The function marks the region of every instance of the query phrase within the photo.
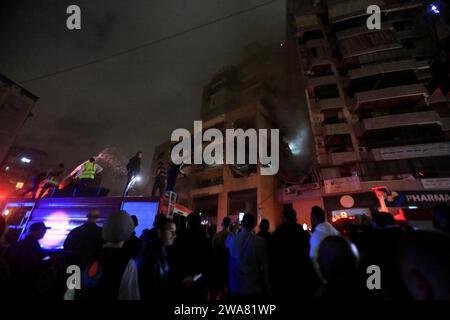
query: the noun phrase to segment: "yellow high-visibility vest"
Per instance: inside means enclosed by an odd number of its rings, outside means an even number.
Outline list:
[[[78,177],[81,179],[95,179],[95,175],[96,171],[95,168],[95,164],[91,162],[87,162],[84,166],[83,171],[82,171],[80,176]]]

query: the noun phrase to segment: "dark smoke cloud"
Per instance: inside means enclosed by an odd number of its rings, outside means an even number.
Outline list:
[[[180,127],[191,128],[194,120],[199,118],[202,88],[221,67],[237,63],[240,59],[240,49],[248,43],[257,42],[263,44],[278,43],[285,38],[285,1],[280,1],[275,4],[133,53],[51,78],[29,83],[24,86],[41,98],[35,108],[34,115],[27,123],[19,140],[20,144],[38,147],[50,153],[56,162],[63,161],[69,166],[74,166],[107,148],[114,147],[126,160],[138,150],[144,151],[144,169],[149,168],[154,147],[169,138],[172,130]],[[130,1],[116,0],[103,1],[81,0],[1,0],[0,5],[0,37],[2,41],[0,53],[0,72],[17,81],[82,63],[156,39],[254,5],[263,0],[134,0]],[[66,7],[72,4],[78,4],[82,10],[82,31],[68,31],[66,27]],[[113,190],[120,193],[121,187]],[[110,181],[117,181],[117,176]]]

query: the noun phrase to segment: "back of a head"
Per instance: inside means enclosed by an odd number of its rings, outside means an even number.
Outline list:
[[[330,283],[344,283],[348,280],[352,279],[357,273],[359,258],[359,254],[355,246],[351,244],[348,240],[340,236],[328,236],[321,242],[318,254],[318,261],[322,276]]]
[[[108,215],[104,223],[102,230],[102,236],[104,241],[114,243],[119,243],[127,240],[133,233],[135,227],[132,219],[127,212],[122,210]]]
[[[161,227],[161,225],[165,224],[167,218],[164,214],[160,213],[158,213],[155,217],[153,223],[153,227],[155,227],[157,229]]]
[[[231,223],[232,222],[230,217],[224,217],[222,221],[222,225],[223,229],[228,229],[230,227]]]
[[[311,209],[311,222],[313,226],[317,225],[326,221],[326,214],[324,210],[318,206],[313,206]]]
[[[270,228],[270,224],[269,220],[266,219],[262,219],[259,226],[260,230],[264,231],[268,231]]]
[[[198,212],[194,212],[190,214],[189,215],[187,219],[188,228],[191,230],[197,231],[198,230],[201,228],[201,217],[199,213]]]
[[[390,213],[386,212],[374,212],[372,215],[372,219],[375,224],[380,228],[384,228],[387,226],[391,225],[395,225],[395,220],[393,216]]]
[[[86,216],[88,219],[92,221],[92,220],[96,220],[100,218],[101,213],[100,213],[99,209],[93,209],[91,210],[90,210]]]
[[[242,222],[242,226],[248,231],[252,231],[256,226],[256,220],[255,216],[249,213],[246,213],[243,217]]]
[[[89,160],[89,162],[93,163],[94,161],[95,163],[95,158],[93,157],[92,156]]]
[[[414,231],[404,238],[398,247],[397,258],[397,264],[404,284],[412,298],[417,299],[433,299],[446,300],[450,299],[450,236],[444,233],[431,231]]]
[[[433,211],[433,224],[435,228],[443,232],[449,233],[450,235],[450,206],[449,206],[445,204],[438,204],[440,205],[436,205]]]
[[[138,219],[136,215],[131,215],[131,220],[132,218],[135,227],[137,227],[139,224]]]
[[[296,211],[292,208],[285,208],[282,213],[283,218],[286,223],[295,223],[297,220],[296,215]]]

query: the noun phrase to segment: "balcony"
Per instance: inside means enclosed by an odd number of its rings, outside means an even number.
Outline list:
[[[402,44],[397,42],[393,42],[391,43],[383,44],[372,46],[368,46],[361,49],[343,49],[343,58],[346,59],[354,57],[358,57],[364,55],[380,52],[404,48]]]
[[[407,29],[409,30],[405,30],[397,31],[397,37],[400,39],[409,39],[416,38],[418,35],[417,31],[412,29]]]
[[[419,95],[428,96],[428,92],[424,86],[420,84],[414,84],[408,85],[387,88],[369,91],[360,92],[355,94],[355,100],[356,106],[364,103],[395,98],[411,96]]]
[[[440,123],[441,117],[434,111],[427,111],[423,112],[419,112],[402,114],[391,115],[372,118],[363,119],[361,125],[357,133],[362,133],[368,130],[373,130],[394,127],[421,124]]]
[[[341,134],[350,134],[351,130],[349,124],[345,122],[345,123],[330,124],[326,124],[322,126],[321,131],[321,133],[325,136]]]
[[[314,87],[319,85],[323,85],[335,83],[337,82],[337,79],[335,75],[333,73],[332,75],[318,76],[312,76],[308,77],[307,84],[308,82],[308,86]]]
[[[377,161],[384,160],[392,160],[403,159],[416,158],[427,157],[446,156],[450,155],[450,142],[440,142],[438,143],[419,144],[403,146],[382,148],[374,149],[371,151],[373,155],[373,159]]]
[[[360,26],[354,27],[340,31],[339,30],[336,34],[336,38],[339,42],[340,41],[344,39],[349,38],[368,33],[373,32],[373,30],[368,29],[366,25],[365,24]],[[392,23],[388,22],[383,22],[383,29],[393,29],[393,27]]]
[[[192,190],[191,191],[191,196],[194,197],[200,197],[210,195],[219,194],[223,192],[223,184],[219,184],[221,185],[217,185],[206,187],[200,188],[196,188]]]
[[[309,40],[305,42],[307,48],[309,49],[317,47],[323,46],[327,47],[328,45],[328,41],[324,38],[320,38],[322,39],[317,39]]]
[[[316,109],[317,111],[321,111],[329,109],[344,108],[345,106],[345,99],[341,98],[332,98],[330,99],[322,99],[315,101],[312,99],[310,100],[311,104],[311,107]]]
[[[321,24],[316,14],[309,14],[305,15],[296,15],[295,18],[295,22],[297,30],[300,31],[314,30],[319,29]]]
[[[450,98],[447,97],[443,95],[439,95],[435,96],[429,96],[427,99],[427,101],[430,105],[433,104],[450,103]]]
[[[446,118],[441,118],[441,126],[443,131],[445,132],[450,131],[450,117],[444,117]]]
[[[351,151],[349,152],[338,152],[327,154],[319,154],[318,157],[318,161],[320,164],[339,165],[348,162],[353,162],[358,160],[358,156],[357,152]]]
[[[375,64],[365,66],[355,69],[349,71],[348,78],[351,79],[355,79],[383,73],[393,72],[412,69],[417,69],[418,66],[415,60],[405,60],[401,61],[397,61]]]

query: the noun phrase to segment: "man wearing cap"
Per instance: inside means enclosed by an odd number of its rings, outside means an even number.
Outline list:
[[[100,211],[97,209],[92,209],[87,215],[87,221],[82,225],[71,230],[64,243],[64,249],[71,254],[74,263],[83,267],[92,261],[97,255],[103,245],[102,232],[102,228],[97,225],[97,221],[100,217]]]
[[[39,275],[43,267],[43,259],[45,255],[38,241],[43,238],[48,228],[42,221],[31,224],[26,237],[11,247],[10,256],[12,275],[11,285],[18,290],[17,294],[29,296],[32,296],[36,294],[36,283]]]
[[[102,231],[102,237],[105,243],[100,251],[97,259],[86,268],[84,270],[82,276],[82,286],[81,290],[76,290],[75,299],[80,300],[140,300],[137,268],[135,262],[123,248],[123,244],[132,234],[134,230],[134,222],[128,213],[124,211],[119,211],[108,216],[104,223]]]

